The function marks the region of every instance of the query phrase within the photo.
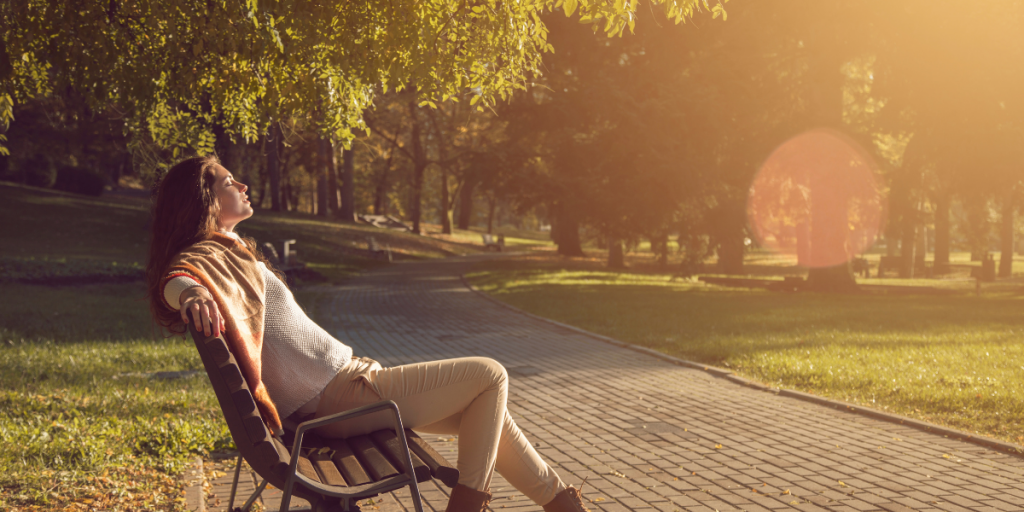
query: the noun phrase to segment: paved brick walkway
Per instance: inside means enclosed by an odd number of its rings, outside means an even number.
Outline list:
[[[585,492],[593,510],[756,511],[783,509],[853,511],[965,510],[1024,511],[1024,459],[909,428],[743,387],[699,370],[684,368],[517,313],[476,295],[458,279],[470,258],[432,262],[396,264],[358,278],[340,289],[313,314],[339,339],[351,344],[357,354],[372,357],[387,365],[473,355],[491,356],[507,366],[510,376],[509,411],[546,459],[553,463],[565,482],[577,485],[588,477]],[[490,507],[496,512],[541,511],[496,475],[491,487],[495,497]],[[422,489],[427,509],[444,511],[447,490],[429,483]],[[383,510],[412,510],[411,501],[404,492],[372,506]],[[452,460],[457,459],[455,440],[429,436],[429,440]]]

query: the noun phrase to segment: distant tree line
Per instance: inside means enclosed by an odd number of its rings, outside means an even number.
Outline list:
[[[398,214],[420,232],[424,222],[437,222],[445,233],[475,221],[490,227],[499,212],[536,216],[549,223],[560,254],[579,255],[588,236],[608,248],[610,265],[621,265],[624,248],[646,240],[666,265],[671,258],[688,267],[715,253],[723,272],[741,273],[749,237],[745,205],[752,178],[772,149],[803,131],[823,127],[843,131],[875,155],[890,207],[884,233],[890,255],[901,257],[903,276],[921,269],[927,248],[934,244],[936,272],[947,268],[955,233],[962,233],[975,259],[988,253],[991,227],[999,224],[1000,275],[1009,275],[1021,178],[1024,78],[1021,4],[1008,0],[968,3],[940,0],[870,3],[848,0],[730,1],[728,21],[692,14],[704,2],[686,2],[683,11],[663,3],[670,15],[688,19],[680,26],[643,7],[614,23],[586,24],[547,9],[522,14],[530,18],[531,57],[553,48],[542,60],[513,60],[514,48],[490,49],[471,62],[457,45],[434,49],[437,60],[392,80],[353,68],[352,61],[325,61],[337,70],[320,77],[311,73],[323,44],[358,50],[365,43],[324,34],[313,20],[297,21],[287,38],[271,21],[273,9],[259,11],[259,37],[227,22],[237,40],[204,40],[193,30],[191,44],[169,69],[179,69],[196,56],[211,76],[237,61],[226,60],[220,45],[240,44],[275,55],[275,29],[285,48],[302,48],[262,74],[279,93],[236,92],[230,84],[249,84],[251,72],[225,72],[224,84],[204,91],[183,90],[177,111],[152,117],[145,139],[123,135],[125,114],[111,102],[82,101],[56,92],[19,100],[10,132],[11,163],[40,154],[28,125],[53,126],[74,160],[104,167],[111,176],[140,167],[140,160],[164,161],[185,148],[207,145],[255,185],[253,198],[266,208],[299,210],[351,219],[355,212]],[[856,286],[848,266],[811,270],[811,286],[824,291]],[[510,76],[478,70],[479,82],[465,82],[456,71],[474,63],[510,62]],[[324,104],[324,76],[349,82],[349,100]],[[130,150],[134,160],[99,161],[99,143]],[[496,27],[471,16],[456,19],[460,30],[477,35]],[[352,58],[378,72],[384,64],[354,50]],[[366,21],[355,10],[337,19],[351,29]],[[397,49],[423,42],[402,32]],[[603,3],[579,4],[586,17]],[[193,131],[187,119],[211,120]],[[401,54],[410,67],[423,55]],[[167,77],[182,88],[189,77]],[[234,111],[220,106],[231,97]],[[712,14],[725,13],[714,3]]]

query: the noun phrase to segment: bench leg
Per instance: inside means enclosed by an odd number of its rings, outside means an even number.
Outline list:
[[[248,512],[251,507],[255,502],[267,485],[268,482],[265,478],[242,507],[242,512]]]
[[[233,506],[236,495],[237,487],[240,476],[240,470],[243,458],[240,454],[236,463],[235,472],[228,504],[228,510],[231,511],[235,510]],[[241,509],[243,512],[247,512],[265,488],[268,482],[265,478],[262,482],[244,504]]]
[[[404,428],[396,406],[394,406],[395,419],[397,426],[396,432],[400,441],[400,445],[403,449],[405,457],[404,465],[408,468],[407,473],[410,477],[411,482],[409,486],[413,501],[415,512],[423,512],[423,509],[418,484],[413,468],[411,451],[410,450],[408,440],[406,437]]]
[[[237,487],[240,475],[240,471],[241,465],[243,459],[240,454],[236,462],[236,466],[229,499],[228,504],[228,509],[229,511],[233,509],[234,499],[235,501]]]

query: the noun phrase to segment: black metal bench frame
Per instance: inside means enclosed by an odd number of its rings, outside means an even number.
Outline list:
[[[308,500],[316,512],[335,510],[351,511],[355,502],[404,487],[410,488],[416,512],[423,512],[418,483],[436,477],[449,487],[457,485],[459,471],[413,432],[404,428],[397,405],[391,401],[383,401],[295,425],[285,421],[285,440],[271,434],[265,425],[249,389],[223,337],[207,336],[196,329],[197,322],[191,322],[189,328],[239,453],[228,507],[232,512],[243,457],[263,480],[241,509],[247,511],[269,483],[283,491],[280,511],[287,511],[292,497],[296,496]],[[382,411],[392,412],[394,430],[386,429],[347,439],[322,440],[311,429]]]

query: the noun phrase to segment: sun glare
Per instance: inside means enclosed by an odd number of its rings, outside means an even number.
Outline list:
[[[857,143],[835,130],[817,129],[800,134],[779,146],[767,159],[757,174],[749,191],[747,210],[750,224],[758,241],[762,246],[780,254],[796,256],[801,266],[815,268],[835,266],[848,261],[871,247],[879,232],[885,211],[873,160]]]

